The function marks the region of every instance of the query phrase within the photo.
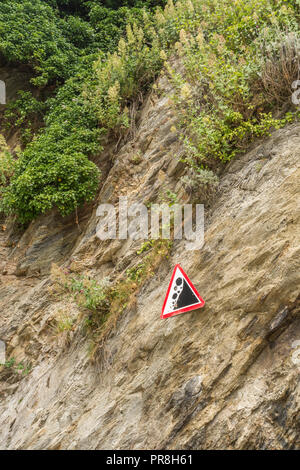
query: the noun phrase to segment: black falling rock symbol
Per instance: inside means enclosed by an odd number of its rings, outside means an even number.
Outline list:
[[[188,284],[184,278],[183,280],[183,287],[181,292],[179,295],[177,302],[175,302],[175,309],[183,308],[194,304],[199,302],[199,300],[195,295]]]

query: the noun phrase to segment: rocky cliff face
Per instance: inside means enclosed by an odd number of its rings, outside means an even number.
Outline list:
[[[101,201],[117,205],[119,195],[127,195],[129,202],[154,202],[168,189],[177,193],[181,201],[189,201],[179,178],[185,170],[180,162],[181,146],[172,126],[175,119],[167,97],[152,94],[145,103],[132,139],[118,150],[108,144],[98,162],[113,161],[104,171],[102,188],[95,204],[80,210],[77,225],[73,216],[63,219],[55,213],[38,218],[23,234],[9,225],[1,231],[0,272],[0,338],[7,344],[7,357],[30,361],[33,367],[28,375],[22,376],[4,367],[0,373],[0,445],[1,449],[255,449],[294,449],[300,446],[299,406],[300,402],[299,376],[300,368],[299,274],[300,270],[299,223],[299,168],[300,124],[295,124],[278,131],[227,167],[214,194],[199,196],[198,202],[206,202],[205,246],[199,251],[185,251],[185,241],[176,241],[171,253],[137,293],[135,304],[124,311],[106,342],[97,366],[89,361],[87,338],[78,330],[65,341],[64,335],[54,334],[52,324],[58,310],[71,309],[76,317],[78,308],[63,297],[55,300],[49,292],[51,263],[70,265],[73,272],[84,272],[98,280],[108,276],[113,280],[139,261],[138,250],[142,241],[123,240],[101,241],[96,236],[96,208]],[[160,319],[161,308],[173,266],[180,263],[206,301],[205,308],[164,320]]]

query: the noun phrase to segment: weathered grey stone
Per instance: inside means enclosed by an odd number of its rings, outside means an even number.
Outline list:
[[[0,338],[7,343],[7,356],[32,362],[32,371],[22,378],[6,371],[0,373],[0,449],[142,449],[146,448],[257,449],[299,449],[299,351],[300,347],[299,294],[300,255],[299,242],[299,168],[300,124],[295,124],[276,132],[262,144],[231,164],[221,177],[217,194],[206,213],[205,245],[201,251],[186,252],[184,241],[177,240],[171,254],[138,293],[135,306],[120,317],[113,333],[106,343],[100,368],[89,362],[86,339],[79,330],[69,335],[54,335],[52,323],[58,309],[68,310],[76,317],[81,314],[72,299],[54,298],[49,292],[48,271],[52,262],[61,263],[100,279],[105,276],[113,277],[141,260],[133,243],[102,242],[95,235],[97,206],[81,209],[78,228],[74,217],[62,220],[53,214],[41,217],[30,226],[12,248],[7,241],[7,232],[0,232],[0,265],[7,271],[4,277],[0,272]],[[119,194],[127,195],[131,203],[154,199],[162,190],[176,185],[177,172],[169,171],[181,152],[179,143],[162,134],[168,132],[167,114],[170,110],[167,97],[153,97],[144,104],[134,142],[120,150],[96,202],[110,202],[117,206]],[[173,266],[180,262],[207,303],[203,309],[161,320],[160,314]],[[132,156],[141,153],[140,172],[129,172]],[[15,267],[25,269],[23,277],[15,277]],[[163,140],[169,147],[166,151],[160,147]],[[257,164],[266,157],[258,171]]]

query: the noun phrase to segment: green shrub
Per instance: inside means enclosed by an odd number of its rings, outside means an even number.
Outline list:
[[[18,128],[21,130],[21,140],[23,145],[25,145],[31,141],[35,132],[36,132],[43,122],[44,113],[47,107],[47,104],[34,98],[31,93],[20,90],[18,93],[18,98],[8,103],[5,109],[3,125],[5,129]]]
[[[90,22],[94,30],[95,40],[98,46],[101,50],[106,52],[108,51],[113,52],[117,47],[119,41],[126,31],[126,25],[135,21],[142,21],[142,10],[137,8],[122,7],[116,10],[110,9],[96,3],[92,5],[89,15]]]
[[[156,48],[148,48],[144,45],[141,55],[136,47],[132,58],[126,57],[128,80],[125,73],[120,76],[120,67],[111,73],[109,68],[113,60],[112,54],[106,59],[103,53],[99,52],[95,68],[91,66],[95,56],[85,54],[88,47],[80,54],[75,46],[82,46],[93,39],[93,31],[87,27],[82,19],[69,17],[65,20],[59,19],[50,7],[37,0],[33,2],[15,0],[11,3],[6,1],[0,6],[3,20],[0,24],[2,35],[0,49],[8,60],[26,62],[41,74],[32,81],[38,86],[44,85],[51,79],[66,78],[73,74],[60,89],[55,98],[48,99],[45,105],[38,102],[23,91],[19,100],[8,107],[6,120],[22,127],[24,143],[29,143],[16,164],[15,172],[10,185],[6,190],[2,202],[2,207],[6,212],[16,214],[21,222],[25,223],[56,206],[62,215],[68,214],[81,204],[94,198],[98,185],[100,172],[88,157],[101,151],[100,137],[111,129],[118,129],[129,126],[125,109],[120,112],[119,100],[123,104],[134,97],[144,85],[153,80],[162,64]],[[35,119],[42,108],[49,110],[44,120],[45,128],[35,135],[32,141],[31,118]],[[114,92],[118,75],[120,79],[121,100]],[[20,22],[13,26],[14,16],[20,17]],[[151,23],[150,16],[146,14],[147,22]],[[72,65],[77,55],[76,67]],[[143,79],[144,70],[148,71]]]
[[[109,131],[120,132],[129,125],[129,108],[139,94],[144,91],[155,78],[163,64],[165,57],[161,50],[161,43],[166,43],[166,38],[158,18],[156,30],[153,25],[152,16],[144,11],[143,16],[144,25],[143,29],[134,23],[132,27],[127,24],[127,40],[120,39],[118,51],[106,57],[102,52],[92,68],[93,54],[81,59],[78,67],[79,71],[61,87],[55,98],[48,100],[49,112],[45,119],[45,127],[26,148],[17,162],[15,173],[5,193],[2,204],[5,211],[17,214],[20,221],[25,223],[56,206],[62,215],[66,215],[85,202],[93,199],[97,190],[100,172],[88,157],[101,151],[100,137]],[[176,15],[175,7],[171,3],[159,17],[172,23]],[[182,16],[186,10],[181,7]]]
[[[173,99],[186,152],[186,160],[192,168],[213,169],[217,160],[226,162],[245,149],[253,138],[267,135],[272,127],[278,128],[292,119],[291,115],[282,119],[273,118],[280,102],[270,95],[270,87],[262,74],[270,70],[283,72],[274,54],[271,63],[263,61],[265,47],[280,31],[283,38],[286,30],[293,31],[297,39],[299,9],[295,2],[280,0],[240,0],[236,1],[198,0],[169,1],[164,9],[158,8],[155,13],[147,11],[128,11],[122,18],[118,17],[118,10],[109,12],[97,2],[91,2],[88,7],[78,3],[77,17],[69,17],[71,1],[51,2],[57,11],[39,0],[5,1],[0,4],[0,50],[8,60],[29,63],[39,75],[33,80],[36,85],[41,86],[52,80],[67,80],[55,97],[48,100],[44,127],[27,146],[18,161],[9,187],[5,189],[2,204],[6,211],[16,214],[22,222],[27,222],[56,206],[64,216],[85,202],[93,199],[97,190],[100,171],[88,158],[101,151],[101,136],[113,133],[119,138],[130,125],[130,120],[145,94],[164,66],[175,90]],[[22,124],[35,109],[36,104],[28,98],[28,109],[26,113],[16,110],[17,120]],[[288,82],[281,80],[280,96],[286,97]],[[173,70],[167,59],[177,53],[176,65]],[[178,62],[183,63],[184,70],[179,72]],[[99,46],[110,52],[95,51]],[[122,34],[126,18],[126,36]],[[118,1],[110,6],[119,7]],[[112,51],[118,41],[117,50]],[[15,15],[18,19],[14,26]]]
[[[8,186],[10,180],[14,173],[15,165],[15,161],[9,150],[4,138],[0,133],[0,211],[1,209],[1,202],[3,196],[4,188]]]
[[[226,162],[245,150],[253,138],[268,135],[272,128],[278,128],[287,123],[285,119],[274,118],[278,101],[275,96],[270,99],[270,90],[266,90],[264,74],[265,65],[262,59],[265,55],[266,45],[266,38],[281,37],[284,46],[284,32],[286,28],[297,30],[298,26],[295,20],[293,10],[289,9],[286,2],[243,0],[234,3],[225,1],[216,6],[217,1],[209,0],[203,7],[200,15],[197,34],[193,28],[189,27],[180,31],[180,40],[176,44],[177,53],[185,68],[181,73],[167,64],[167,71],[175,90],[173,98],[174,106],[178,113],[182,139],[186,150],[186,162],[195,169],[195,179],[199,168],[205,169],[214,168],[216,159]],[[281,94],[286,98],[291,95],[291,85],[296,68],[294,64],[289,76],[282,79],[283,73],[277,73],[280,69],[273,64],[272,76],[268,75],[272,83],[280,79]],[[281,71],[286,64],[287,70],[295,57],[291,51],[285,63],[281,54]],[[195,1],[194,5],[201,4]]]
[[[60,89],[56,98],[49,101],[50,111],[46,119],[46,127],[26,148],[17,161],[15,167],[15,172],[10,185],[6,190],[3,199],[3,206],[7,212],[17,213],[20,221],[25,223],[56,206],[63,216],[68,214],[84,202],[93,199],[98,186],[100,172],[94,163],[88,159],[88,155],[94,154],[100,150],[99,141],[100,132],[93,105],[81,95],[81,81],[75,78],[70,80]]]
[[[182,25],[190,24],[194,14],[194,10],[191,5],[187,7],[185,3],[178,2],[178,8],[174,6],[173,1],[169,0],[164,10],[157,10],[155,16],[143,10],[143,22],[128,23],[126,27],[126,38],[121,38],[118,45],[118,50],[113,53],[109,53],[105,61],[101,55],[94,65],[96,77],[91,99],[95,103],[98,110],[99,124],[106,128],[115,130],[129,125],[129,108],[139,95],[145,92],[161,70],[167,58],[168,49],[172,43],[178,39]]]
[[[53,9],[40,0],[3,0],[0,4],[0,50],[7,61],[14,63],[26,63],[31,66],[37,75],[31,82],[37,86],[43,86],[52,80],[61,80],[71,76],[73,72],[76,61],[76,47],[63,35],[63,21],[56,16]]]
[[[13,174],[13,159],[9,151],[9,148],[4,137],[0,133],[0,156],[1,160],[0,171],[1,171],[0,176],[0,181],[3,186],[7,183],[7,179]]]

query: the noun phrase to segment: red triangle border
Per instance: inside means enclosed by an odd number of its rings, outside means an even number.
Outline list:
[[[179,264],[176,264],[174,268],[168,288],[167,292],[163,305],[162,311],[160,317],[162,319],[164,319],[182,313],[194,310],[195,309],[202,308],[205,304],[205,302],[196,289],[188,277]],[[185,279],[196,296],[200,299],[199,303],[194,305],[185,307],[174,311],[164,315],[163,313],[166,305],[169,294],[175,274],[177,268],[179,269]]]

